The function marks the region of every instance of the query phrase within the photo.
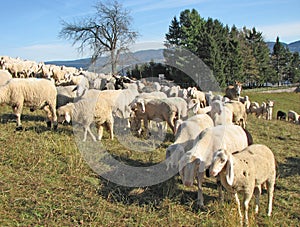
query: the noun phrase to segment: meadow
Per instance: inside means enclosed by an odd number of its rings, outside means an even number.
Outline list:
[[[183,186],[178,175],[164,182],[151,186],[141,188],[125,187],[112,183],[95,173],[86,162],[76,143],[72,127],[67,125],[59,125],[58,131],[51,131],[46,128],[42,111],[30,112],[28,108],[23,111],[22,122],[25,129],[21,131],[15,131],[15,122],[9,106],[0,106],[0,113],[1,120],[0,129],[0,226],[7,226],[239,226],[239,218],[236,205],[229,194],[226,194],[224,203],[219,202],[214,178],[205,178],[204,187],[206,210],[199,210],[196,205],[197,191],[196,183],[191,189]],[[254,215],[254,199],[252,199],[249,211],[250,226],[299,226],[300,220],[300,140],[299,125],[276,120],[276,113],[279,109],[287,112],[290,108],[300,113],[300,93],[275,93],[265,94],[257,92],[245,91],[242,95],[248,94],[251,100],[261,102],[268,99],[274,100],[275,104],[272,122],[249,115],[247,128],[253,136],[254,142],[268,145],[274,153],[277,164],[277,176],[274,197],[273,212],[270,218],[266,216],[267,202],[267,193],[263,190],[259,215]],[[102,143],[107,150],[120,160],[138,166],[145,166],[160,162],[164,159],[166,149],[172,142],[173,136],[168,133],[165,140],[153,151],[131,151],[120,143],[117,138],[112,141],[108,139],[108,135],[105,131]],[[90,139],[86,143],[93,143]]]

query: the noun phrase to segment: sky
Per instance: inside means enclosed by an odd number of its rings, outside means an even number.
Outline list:
[[[208,17],[219,20],[223,25],[234,26],[241,29],[245,26],[250,29],[254,27],[263,34],[265,41],[275,41],[277,36],[279,37],[281,42],[289,43],[300,40],[300,0],[182,0],[178,1],[174,0],[119,0],[123,7],[130,11],[132,18],[132,28],[140,34],[135,44],[132,48],[132,51],[147,49],[156,49],[163,48],[163,43],[170,24],[175,15],[178,18],[181,12],[186,9],[196,9],[202,18],[207,19]],[[62,28],[62,21],[73,22],[93,15],[95,11],[94,7],[97,0],[51,0],[47,1],[37,0],[1,0],[1,9],[0,18],[2,31],[0,37],[0,56],[6,55],[12,57],[19,57],[23,59],[33,60],[37,62],[55,60],[71,60],[89,57],[90,53],[86,50],[82,55],[77,51],[76,46],[72,46],[72,41],[59,38],[59,33]]]

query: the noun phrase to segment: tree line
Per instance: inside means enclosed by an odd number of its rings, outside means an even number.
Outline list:
[[[187,9],[180,13],[179,19],[175,16],[172,20],[167,34],[165,36],[165,44],[164,57],[167,59],[173,57],[172,61],[179,65],[184,63],[180,57],[174,57],[174,47],[182,47],[188,50],[203,61],[211,70],[215,78],[221,87],[234,83],[235,80],[243,82],[245,86],[254,87],[262,86],[270,83],[279,85],[284,81],[288,81],[292,83],[300,82],[300,58],[298,52],[291,53],[288,48],[281,43],[278,36],[272,51],[269,50],[268,46],[263,38],[262,32],[257,31],[255,28],[249,29],[245,27],[238,29],[234,24],[231,28],[227,25],[224,26],[219,20],[210,18],[206,19],[202,18],[195,8],[191,10]],[[128,75],[138,78],[152,76],[154,72],[161,70],[160,73],[164,73],[166,78],[180,84],[188,84],[192,85],[196,83],[195,78],[191,78],[175,66],[164,66],[160,63],[150,62],[134,68],[128,71]]]
[[[164,55],[166,64],[152,62],[141,65],[137,65],[130,70],[127,70],[127,75],[137,78],[156,77],[160,74],[164,74],[165,78],[173,81],[178,84],[199,85],[199,81],[209,81],[213,76],[221,88],[237,80],[243,82],[245,86],[254,87],[261,86],[267,83],[279,84],[285,81],[300,82],[300,60],[298,52],[291,53],[288,48],[281,43],[278,37],[271,53],[261,33],[254,28],[250,29],[246,28],[239,29],[235,26],[224,25],[218,20],[210,18],[205,19],[194,9],[186,9],[180,13],[179,19],[175,16],[171,21],[168,31],[165,35],[165,44]],[[117,0],[111,1],[97,1],[95,5],[95,15],[72,22],[62,21],[62,27],[59,36],[73,41],[73,45],[80,44],[78,48],[79,52],[89,48],[92,52],[92,64],[103,54],[108,54],[112,74],[116,73],[117,65],[120,60],[120,54],[129,50],[129,45],[135,42],[139,34],[131,28],[132,19],[128,10],[124,8]],[[185,49],[191,53],[187,57]],[[207,66],[202,68],[202,62]],[[201,59],[201,63],[196,59]],[[186,72],[187,67],[189,72]]]

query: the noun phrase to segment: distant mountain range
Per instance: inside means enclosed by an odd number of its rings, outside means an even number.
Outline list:
[[[129,66],[133,67],[137,64],[147,63],[151,61],[158,63],[163,63],[164,61],[163,53],[163,49],[159,49],[155,50],[151,49],[152,50],[143,50],[132,53],[124,54],[121,56],[119,69]],[[61,61],[49,61],[44,63],[48,64],[52,64],[60,66],[64,65],[78,68],[82,68],[86,70],[92,71],[109,72],[110,70],[108,62],[108,57],[100,57],[97,61],[95,65],[91,66],[91,58],[87,58],[75,60]],[[300,39],[299,41],[293,42],[289,44],[283,43],[282,44],[288,47],[291,52],[300,52]],[[276,42],[266,42],[271,52],[273,51],[273,47]]]
[[[282,44],[286,47],[288,47],[291,52],[299,52],[300,54],[300,40],[298,41],[296,41],[289,44],[283,43]],[[271,53],[273,51],[273,47],[275,43],[276,42],[267,42],[268,47],[269,47]]]
[[[147,63],[151,61],[158,63],[162,63],[164,60],[163,53],[163,49],[159,49],[155,50],[143,50],[132,53],[128,53],[121,55],[120,60],[120,64],[119,69],[129,66],[133,67],[137,64]],[[109,64],[108,66],[109,58],[107,57],[100,57],[94,65],[91,65],[91,58],[87,58],[75,60],[61,61],[49,61],[44,63],[47,64],[52,64],[60,66],[64,65],[67,66],[79,68],[82,68],[86,70],[89,69],[89,71],[97,70],[98,71],[104,72],[108,70],[108,72],[110,71]]]

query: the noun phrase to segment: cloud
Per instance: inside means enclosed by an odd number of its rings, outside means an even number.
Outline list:
[[[282,42],[286,42],[289,43],[300,39],[300,21],[296,22],[294,22],[277,24],[264,26],[257,26],[258,30],[262,32],[264,34],[263,35],[267,41],[275,41],[277,36],[279,36],[279,37]]]

